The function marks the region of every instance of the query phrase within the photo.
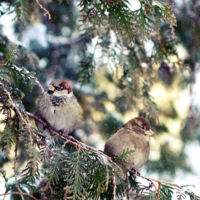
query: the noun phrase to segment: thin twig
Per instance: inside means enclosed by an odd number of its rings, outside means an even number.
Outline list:
[[[102,152],[96,149],[81,142],[75,139],[74,137],[70,136],[63,132],[62,133],[54,129],[48,124],[46,123],[41,119],[34,115],[30,113],[26,112],[26,114],[30,117],[43,124],[50,132],[52,134],[60,136],[62,139],[66,140],[66,139],[72,144],[84,150],[100,154],[104,156],[108,159],[111,160],[111,158]]]
[[[3,86],[4,91],[7,95],[10,101],[10,108],[14,110],[17,115],[18,115],[22,122],[26,125],[27,129],[30,134],[29,136],[32,143],[33,145],[33,140],[31,136],[32,136],[36,139],[38,144],[42,146],[45,146],[50,152],[54,154],[51,149],[48,148],[45,142],[41,141],[41,139],[36,135],[32,129],[33,129],[32,125],[30,123],[27,118],[29,117],[27,116],[32,115],[29,112],[29,115],[26,112],[25,117],[23,117],[20,111],[12,99],[11,95],[10,95],[9,91],[7,91]],[[44,123],[42,120],[39,122]],[[39,118],[38,121],[40,120]]]
[[[38,199],[31,195],[26,193],[20,192],[8,192],[10,193],[0,194],[0,196],[12,195],[13,194],[18,194],[31,197],[32,199],[37,200],[38,200]]]
[[[188,16],[197,23],[199,30],[200,28],[200,21],[198,16],[195,12],[191,10],[188,4],[188,2],[187,4],[185,0],[183,0],[184,6],[186,10],[186,15]]]
[[[151,178],[150,177],[151,180],[156,182],[159,183],[173,186],[178,188],[181,189],[181,185],[180,187],[179,185],[168,182],[164,181]]]
[[[38,80],[38,79],[33,76],[31,78],[33,79],[38,86],[42,94],[46,91],[44,89],[42,86]],[[27,69],[23,67],[21,70],[21,68],[19,68],[16,66],[14,66],[15,69],[19,71],[21,71],[23,68],[23,71],[27,73],[28,75],[30,73]]]
[[[11,96],[9,92],[8,93],[7,89],[4,88],[4,91],[7,95],[9,99],[11,104],[11,108],[14,110],[21,120],[26,126],[28,131],[30,134],[30,139],[31,143],[32,141],[31,135],[35,137],[36,138],[38,138],[34,132],[33,133],[31,125],[27,119],[27,116],[24,117],[16,105],[13,101]],[[39,143],[41,143],[40,141]]]
[[[4,88],[4,90],[8,97],[10,101],[11,105],[12,108],[24,123],[26,126],[29,132],[33,132],[32,131],[30,127],[30,124],[26,121],[17,107],[15,103],[14,103],[10,94],[10,92],[6,91],[8,90]]]
[[[155,39],[160,46],[163,53],[163,54],[167,54],[167,51],[162,41],[161,36],[156,33],[152,33],[154,32],[150,33],[150,36]]]
[[[151,182],[151,184],[152,182],[157,192],[157,195],[156,200],[159,200],[160,198],[160,190],[162,185],[165,184],[163,185],[168,185],[179,188],[180,189],[181,189],[181,185],[180,187],[179,185],[164,181],[151,178],[148,178],[141,175],[136,175]],[[158,188],[156,187],[154,182],[157,182],[158,184]]]
[[[42,94],[45,92],[44,89],[37,79],[35,79],[36,84],[38,85]]]
[[[152,179],[145,177],[140,174],[137,174],[137,176],[147,180],[148,181],[152,184],[153,184],[153,185],[157,192],[157,188],[155,184],[152,180]]]
[[[158,193],[156,199],[156,200],[160,200],[160,194],[161,184],[162,183],[158,182]]]
[[[126,186],[127,186],[126,190],[127,200],[131,199],[129,197],[129,190],[130,192],[129,186],[128,173],[127,175],[128,171],[126,169]]]
[[[36,0],[36,2],[40,7],[41,9],[45,11],[44,17],[46,15],[48,15],[49,21],[51,19],[51,15],[48,10],[43,7],[39,2],[39,0]]]
[[[24,198],[21,190],[19,186],[19,184],[17,178],[16,163],[17,165],[17,157],[18,145],[18,141],[16,144],[15,151],[15,155],[13,168],[14,172],[14,176],[17,189],[19,192],[22,199],[23,200],[24,200]]]
[[[138,176],[149,181],[153,184],[155,189],[156,189],[157,193],[157,195],[156,200],[159,200],[160,198],[160,190],[162,185],[165,184],[163,185],[168,185],[179,188],[180,190],[181,188],[182,187],[176,184],[171,183],[164,181],[151,178],[148,178],[143,176],[139,174],[136,175]],[[156,186],[154,182],[157,182],[158,184],[158,189]]]
[[[143,63],[140,56],[138,52],[135,48],[130,46],[126,46],[128,50],[133,50],[138,61],[143,75],[144,80],[146,80],[147,77],[146,72],[146,68],[144,68]]]
[[[113,186],[114,184],[113,193],[113,200],[115,200],[116,194],[116,178],[114,174],[113,179]],[[107,182],[108,182],[108,181],[107,180]]]
[[[57,131],[44,122],[43,120],[32,114],[27,112],[27,115],[30,117],[43,124],[50,132],[59,136],[65,140],[67,139],[70,143],[84,150],[93,152],[99,154],[100,154],[106,157],[107,159],[112,160],[111,158],[102,152],[96,149],[81,142],[75,139],[74,137],[70,136],[63,132],[61,133],[58,131]],[[179,185],[171,183],[164,181],[154,179],[145,177],[139,174],[136,175],[142,178],[147,180],[153,184],[157,192],[159,193],[160,189],[156,187],[154,182],[156,182],[161,186],[163,184],[170,185],[178,188],[181,189],[181,187]],[[128,196],[127,197],[128,199]]]

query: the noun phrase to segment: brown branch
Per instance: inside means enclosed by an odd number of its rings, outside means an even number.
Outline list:
[[[8,97],[10,105],[9,107],[12,109],[13,109],[13,110],[20,119],[26,126],[27,129],[30,134],[30,141],[33,142],[33,138],[32,140],[31,135],[35,138],[40,145],[45,146],[46,144],[40,140],[39,139],[37,135],[36,135],[32,129],[33,128],[29,121],[28,120],[28,115],[25,114],[25,118],[22,114],[17,106],[12,99],[10,92],[7,89],[6,90],[0,82],[0,87],[1,85],[4,91]]]
[[[74,145],[84,150],[100,154],[106,157],[107,159],[112,160],[111,158],[102,152],[96,149],[81,142],[77,140],[73,137],[68,135],[64,132],[62,132],[62,133],[54,129],[48,124],[46,123],[41,119],[34,115],[30,113],[26,112],[27,115],[31,118],[32,118],[41,123],[49,130],[52,135],[57,135],[61,137],[63,139],[68,141],[66,142],[69,142]]]
[[[40,89],[41,93],[44,93],[45,92],[44,89],[37,79],[35,79],[35,83],[37,84]]]
[[[46,91],[44,89],[38,80],[38,79],[32,76],[32,78],[38,86],[40,90],[41,93],[44,93]],[[28,75],[30,73],[27,69],[23,67],[22,70],[23,68],[23,72],[24,70]],[[14,66],[16,70],[20,71],[21,69],[16,66]]]
[[[163,53],[166,54],[167,52],[166,48],[165,48],[161,38],[161,36],[156,33],[150,33],[150,36],[155,39],[160,46]]]
[[[128,45],[126,46],[128,50],[133,50],[138,61],[143,75],[144,80],[146,80],[147,77],[146,72],[146,71],[148,69],[144,68],[143,63],[139,54],[138,50],[136,50],[135,46],[134,48]]]
[[[113,193],[113,199],[115,199],[116,193],[116,178],[117,177],[113,176],[113,186],[114,184]],[[108,179],[106,184],[108,185]],[[106,189],[108,189],[107,187]]]
[[[96,149],[81,142],[77,140],[73,137],[66,134],[67,133],[57,131],[51,127],[41,119],[36,116],[32,114],[27,112],[27,115],[31,118],[32,118],[41,123],[49,130],[51,134],[54,134],[59,136],[68,142],[69,142],[74,145],[84,150],[92,152],[99,154],[100,154],[106,157],[107,159],[112,160],[111,158],[102,152]],[[160,198],[160,189],[162,184],[169,185],[181,189],[181,186],[180,186],[176,184],[170,183],[165,181],[153,179],[154,178],[148,178],[143,176],[139,174],[136,175],[138,176],[149,181],[155,188],[158,194],[157,196],[157,200]],[[159,183],[158,184],[158,188],[156,187],[155,182]],[[128,193],[128,189],[127,187],[127,191]],[[129,197],[127,194],[127,198]]]
[[[175,187],[179,188],[177,189],[182,189],[181,186],[180,186],[176,184],[171,183],[164,181],[151,178],[148,178],[143,176],[139,174],[136,174],[137,176],[147,180],[151,182],[154,186],[155,190],[156,188],[157,194],[156,200],[159,200],[160,198],[160,190],[162,185],[169,185]],[[157,182],[158,184],[158,189],[156,186],[154,182]]]
[[[10,99],[10,104],[11,104],[10,106],[15,112],[19,117],[24,124],[26,125],[27,129],[30,134],[30,141],[32,142],[31,134],[33,136],[35,136],[33,137],[37,139],[38,138],[36,134],[32,131],[32,129],[31,125],[27,119],[27,116],[24,117],[16,105],[12,99],[12,98],[9,91],[6,91],[8,90],[4,88],[4,92],[7,94],[9,101]],[[40,143],[38,140],[37,141]]]
[[[26,126],[29,132],[31,132],[30,126],[26,120],[24,118],[16,105],[13,101],[9,91],[8,90],[4,88],[4,92],[7,94],[9,101],[10,99],[11,107],[16,113],[20,118],[22,121]]]
[[[0,67],[4,67],[6,64],[2,63],[4,64],[0,64]]]
[[[127,200],[130,200],[129,193],[130,192],[128,180],[128,174],[126,169],[126,187],[127,185],[126,192]]]
[[[24,200],[24,199],[21,189],[20,189],[17,177],[16,165],[17,163],[17,157],[18,145],[18,141],[16,144],[15,151],[14,166],[13,165],[14,175],[15,181],[17,189],[19,192],[22,199],[23,200]]]
[[[188,4],[188,2],[187,4],[185,0],[183,0],[184,6],[186,10],[186,15],[188,16],[197,23],[199,30],[200,28],[200,21],[198,16],[195,12],[191,10]]]
[[[179,185],[168,182],[160,180],[150,178],[151,180],[157,182],[159,184],[160,183],[161,184],[170,185],[178,188],[181,189],[181,185],[180,187]]]
[[[140,174],[136,174],[137,176],[147,180],[148,181],[153,185],[156,190],[157,192],[157,190],[156,186],[152,180],[152,179],[145,177]]]
[[[35,200],[39,200],[38,199],[31,195],[26,193],[20,192],[9,192],[11,193],[0,194],[0,196],[4,196],[13,194],[17,194],[21,195],[28,196]]]
[[[36,0],[36,2],[40,7],[41,9],[45,11],[44,17],[46,15],[48,15],[49,21],[51,19],[51,15],[48,10],[43,7],[39,2],[39,0]]]
[[[158,182],[158,193],[156,199],[156,200],[160,200],[160,194],[161,184],[162,183]]]
[[[137,174],[137,176],[147,180],[151,182],[153,181],[154,182],[158,182],[156,183],[161,184],[170,185],[178,188],[181,189],[181,185],[180,187],[179,185],[164,181],[151,178],[148,178],[143,176],[139,174]]]

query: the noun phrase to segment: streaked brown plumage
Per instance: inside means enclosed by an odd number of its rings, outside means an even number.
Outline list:
[[[117,130],[108,140],[105,145],[104,151],[109,155],[112,157],[118,156],[128,149],[129,150],[133,150],[134,152],[127,156],[126,163],[123,163],[123,166],[125,166],[127,170],[131,171],[132,170],[137,170],[141,168],[147,160],[149,156],[150,150],[149,140],[149,136],[154,134],[152,130],[149,122],[147,119],[140,117],[136,117],[127,122],[124,126]]]
[[[63,131],[67,134],[71,133],[80,123],[81,122],[80,111],[80,106],[76,98],[73,94],[73,92],[67,81],[61,80],[53,80],[48,87],[48,91],[43,93],[38,100],[36,107],[36,111],[35,115],[42,119],[46,122],[53,128],[58,131]],[[48,134],[48,130],[40,123],[36,120],[36,124],[37,126],[39,131],[45,135]]]

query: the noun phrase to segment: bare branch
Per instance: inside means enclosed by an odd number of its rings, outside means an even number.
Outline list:
[[[11,193],[0,194],[0,196],[4,196],[13,194],[17,194],[21,195],[28,196],[35,200],[39,200],[38,199],[31,195],[26,193],[20,192],[9,192]]]
[[[72,144],[85,150],[88,151],[100,154],[104,156],[108,159],[111,160],[111,158],[102,152],[96,149],[81,142],[77,140],[73,137],[68,135],[64,132],[60,132],[54,129],[48,124],[43,121],[43,120],[32,114],[27,112],[27,115],[32,118],[38,121],[44,125],[50,132],[50,133],[54,135],[54,134],[60,136],[62,139],[67,140]]]
[[[20,195],[22,199],[23,200],[24,200],[23,194],[19,186],[18,180],[17,177],[17,169],[16,171],[17,157],[18,145],[18,141],[16,144],[15,151],[14,166],[13,165],[14,175],[15,181],[17,189],[18,190]]]
[[[39,2],[39,0],[36,0],[36,2],[40,7],[41,9],[45,11],[44,17],[46,15],[48,15],[49,21],[51,19],[51,15],[48,10],[43,7]]]
[[[187,15],[198,24],[198,28],[200,29],[200,22],[199,18],[196,14],[196,13],[191,10],[185,0],[183,0],[184,5],[186,9],[186,15]]]

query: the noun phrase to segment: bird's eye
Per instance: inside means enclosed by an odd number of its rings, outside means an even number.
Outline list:
[[[146,128],[143,126],[140,127],[144,130]]]

